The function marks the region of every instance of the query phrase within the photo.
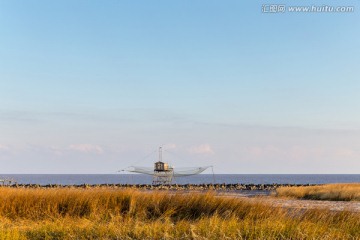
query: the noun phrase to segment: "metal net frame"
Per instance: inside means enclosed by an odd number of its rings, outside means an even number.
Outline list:
[[[174,177],[182,177],[196,175],[201,173],[212,166],[195,167],[183,168],[172,168],[172,171],[161,172],[155,171],[154,172],[154,168],[147,167],[133,166],[132,166],[125,170],[131,172],[144,174],[154,176],[158,176],[171,175]]]

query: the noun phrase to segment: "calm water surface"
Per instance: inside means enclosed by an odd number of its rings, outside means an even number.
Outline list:
[[[345,183],[360,182],[360,174],[296,174],[218,174],[214,175],[210,174],[201,174],[196,176],[184,177],[175,179],[173,183],[182,184],[188,184],[215,183],[224,183],[228,184],[232,183],[257,184],[269,184],[273,183],[284,184],[313,184],[336,183]],[[77,184],[151,184],[152,180],[151,176],[136,174],[1,174],[0,178],[11,178],[21,184],[39,184],[43,185],[48,184],[60,184],[64,185]]]

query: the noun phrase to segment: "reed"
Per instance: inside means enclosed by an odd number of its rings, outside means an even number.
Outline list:
[[[329,184],[317,186],[295,187],[281,187],[276,190],[276,196],[281,197],[289,197],[303,199],[323,200],[340,201],[360,201],[360,183],[354,183],[350,184]]]
[[[119,190],[107,188],[97,189],[22,189],[0,188],[0,239],[355,239],[360,238],[360,215],[349,212],[332,212],[325,210],[314,210],[302,211],[271,207],[263,203],[252,203],[243,199],[224,197],[219,197],[212,193],[197,193],[181,194],[157,191],[151,192],[144,192],[133,190]]]

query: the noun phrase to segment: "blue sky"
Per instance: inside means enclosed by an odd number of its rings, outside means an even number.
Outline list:
[[[3,173],[112,173],[137,161],[161,145],[178,155],[178,160],[172,159],[175,165],[214,165],[217,173],[360,173],[360,67],[360,22],[359,1],[286,1],[287,5],[310,5],[355,6],[354,13],[299,13],[267,14],[261,12],[262,4],[275,3],[271,1],[117,1],[0,1],[0,158]],[[141,163],[146,166],[152,164],[152,159]]]

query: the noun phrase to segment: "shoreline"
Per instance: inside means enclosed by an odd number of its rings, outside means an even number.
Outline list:
[[[84,183],[84,184],[27,184],[19,184],[3,185],[4,187],[17,188],[109,188],[128,189],[151,190],[162,190],[185,191],[193,190],[197,191],[210,190],[233,191],[271,191],[275,190],[280,187],[293,187],[314,186],[318,186],[323,184],[279,184],[275,183],[271,184],[240,184],[242,183],[234,184],[182,184],[162,185],[140,184],[88,184]]]

